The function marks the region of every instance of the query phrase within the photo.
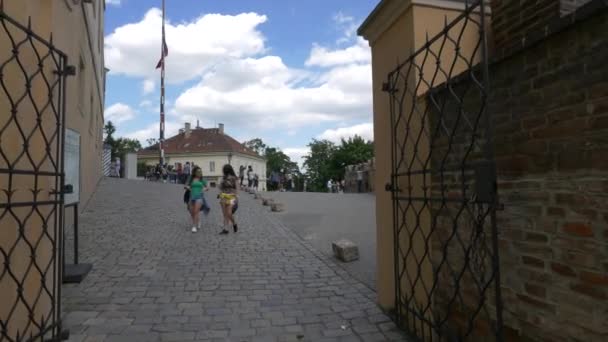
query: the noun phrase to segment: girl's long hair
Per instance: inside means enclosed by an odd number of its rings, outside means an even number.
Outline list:
[[[235,171],[234,171],[233,167],[229,164],[225,164],[222,170],[224,177],[231,175],[235,177],[236,177]]]
[[[190,175],[189,184],[191,185],[194,178],[196,177],[198,169],[199,170],[201,170],[201,177],[202,175],[202,170],[201,168],[197,166],[196,168],[195,166]]]

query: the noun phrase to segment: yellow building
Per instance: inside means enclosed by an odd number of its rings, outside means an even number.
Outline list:
[[[198,127],[192,128],[187,122],[182,130],[176,135],[165,140],[163,147],[165,155],[165,163],[172,166],[176,169],[188,162],[202,168],[205,179],[213,186],[219,181],[222,175],[222,167],[226,164],[231,164],[238,176],[240,166],[251,166],[253,171],[259,178],[259,190],[266,190],[266,160],[256,153],[225,133],[223,124],[219,124],[218,128],[207,129]],[[159,154],[157,144],[138,152],[138,161],[142,161],[151,166],[158,164],[159,160]],[[248,183],[245,179],[244,184]]]
[[[5,0],[0,2],[0,84],[0,161],[0,279],[0,340],[22,340],[56,336],[59,332],[60,311],[61,263],[60,246],[64,226],[69,227],[71,222],[63,217],[64,203],[80,202],[82,208],[90,198],[101,176],[101,158],[105,75],[103,51],[104,1],[56,0]],[[71,194],[62,194],[62,183],[73,185]]]

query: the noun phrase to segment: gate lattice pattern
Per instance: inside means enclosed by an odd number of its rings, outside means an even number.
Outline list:
[[[57,338],[60,327],[60,257],[63,196],[58,190],[62,188],[63,168],[64,107],[66,55],[53,46],[53,40],[47,41],[34,33],[31,28],[31,19],[26,28],[4,12],[3,0],[0,0],[0,304],[0,342],[38,341]]]
[[[502,324],[497,239],[495,216],[497,199],[490,119],[487,112],[488,74],[485,34],[485,4],[481,1],[469,1],[464,11],[450,22],[446,19],[444,28],[393,70],[383,88],[389,94],[392,134],[392,166],[391,183],[386,185],[393,198],[396,317],[401,326],[424,341],[502,340]]]

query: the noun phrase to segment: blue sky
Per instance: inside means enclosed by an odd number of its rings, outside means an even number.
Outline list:
[[[227,133],[241,141],[259,136],[270,145],[279,147],[296,160],[306,153],[306,145],[313,138],[325,138],[336,141],[341,137],[359,134],[370,139],[372,133],[370,52],[366,42],[356,36],[355,30],[377,4],[379,0],[280,0],[166,0],[168,57],[167,61],[167,129],[169,136],[189,121],[194,126],[199,119],[202,127],[212,127],[220,123],[225,123]],[[112,120],[118,128],[118,135],[140,139],[143,144],[148,137],[158,137],[159,72],[154,69],[160,53],[160,0],[106,0],[105,39],[106,66],[111,70],[107,82],[106,105],[106,120]]]

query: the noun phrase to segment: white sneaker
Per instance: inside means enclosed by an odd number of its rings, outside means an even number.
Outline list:
[[[194,233],[198,232],[197,231],[197,227],[192,227],[192,230],[190,230]]]

